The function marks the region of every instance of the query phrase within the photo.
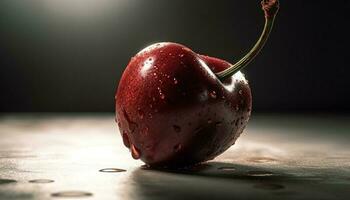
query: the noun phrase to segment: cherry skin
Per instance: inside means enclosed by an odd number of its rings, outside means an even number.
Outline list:
[[[154,44],[142,50],[131,59],[121,78],[116,95],[116,119],[125,146],[130,149],[133,158],[140,159],[150,166],[157,167],[179,167],[206,161],[214,158],[233,145],[244,129],[250,117],[252,105],[251,91],[247,81],[244,76],[239,70],[249,64],[263,47],[273,26],[274,19],[279,7],[279,0],[263,0],[261,4],[265,15],[265,24],[264,29],[258,41],[246,56],[233,65],[226,61],[216,58],[201,55],[180,44],[167,42]]]
[[[157,43],[146,48],[132,58],[121,79],[117,93],[116,102],[117,121],[126,146],[131,148],[134,158],[140,158],[146,163],[153,166],[167,166],[188,165],[212,159],[223,152],[233,144],[242,132],[248,121],[251,109],[251,93],[247,81],[240,72],[223,82],[218,79],[214,73],[230,67],[228,62],[213,58],[199,55],[184,46],[174,43]]]

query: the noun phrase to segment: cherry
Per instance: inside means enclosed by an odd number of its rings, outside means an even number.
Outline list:
[[[251,51],[239,61],[233,65],[226,61],[216,58],[200,55],[180,44],[174,43],[158,43],[148,46],[131,59],[121,78],[116,95],[116,119],[123,139],[124,145],[130,149],[134,159],[140,159],[150,166],[163,167],[175,167],[189,165],[213,159],[233,145],[244,129],[251,114],[252,100],[251,91],[247,81],[244,76],[239,70],[246,66],[259,52],[264,45],[272,28],[275,16],[279,7],[279,0],[263,0],[262,5],[265,15],[265,27],[258,41]]]

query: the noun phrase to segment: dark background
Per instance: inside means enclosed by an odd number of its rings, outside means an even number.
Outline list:
[[[45,112],[114,111],[114,93],[119,79],[130,58],[142,48],[154,42],[171,41],[185,44],[196,52],[222,58],[234,62],[244,55],[256,41],[261,32],[264,21],[262,12],[256,0],[229,0],[221,1],[203,0],[199,1],[181,0],[171,1],[156,0],[0,0],[0,112]],[[250,66],[243,70],[251,84],[255,111],[270,112],[331,112],[346,113],[350,111],[350,87],[348,62],[349,56],[349,0],[328,1],[281,0],[281,9],[270,39],[264,50]]]

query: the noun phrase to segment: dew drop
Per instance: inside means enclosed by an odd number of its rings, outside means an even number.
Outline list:
[[[211,118],[210,120],[209,118],[207,121],[208,124],[211,124],[212,122]]]
[[[209,93],[210,97],[215,99],[217,97],[216,92],[217,91],[212,91]]]
[[[151,104],[148,105],[150,106],[148,107],[153,108],[153,105]]]
[[[175,85],[179,83],[178,82],[176,78],[174,78],[174,83]]]
[[[138,115],[140,119],[143,119],[144,117],[144,113],[143,112],[139,107],[138,109]]]
[[[181,132],[181,127],[177,125],[173,125],[173,129],[176,130],[174,131],[178,133]]]
[[[236,111],[239,111],[239,105],[236,105],[235,108]]]
[[[182,146],[181,144],[178,144],[173,147],[175,152],[179,152],[181,150]]]
[[[240,90],[237,92],[241,95],[244,93],[242,92],[244,91]]]
[[[157,87],[159,94],[161,99],[165,99],[165,96],[160,88],[161,87]]]
[[[184,57],[184,54],[179,54],[179,57]]]
[[[139,159],[141,156],[140,152],[132,143],[131,145],[131,153],[133,158],[135,159]]]
[[[142,131],[143,135],[147,136],[149,133],[149,127],[147,126],[143,129],[143,133]]]
[[[172,56],[172,53],[167,54],[170,56]]]

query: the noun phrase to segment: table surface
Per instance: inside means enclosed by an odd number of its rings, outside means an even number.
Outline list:
[[[321,115],[253,115],[247,128],[234,146],[214,160],[191,168],[165,171],[153,170],[142,167],[143,163],[132,159],[128,150],[122,144],[113,116],[109,114],[5,114],[0,117],[0,199],[87,199],[196,199],[323,199],[350,199],[350,193],[350,123],[349,117]]]

